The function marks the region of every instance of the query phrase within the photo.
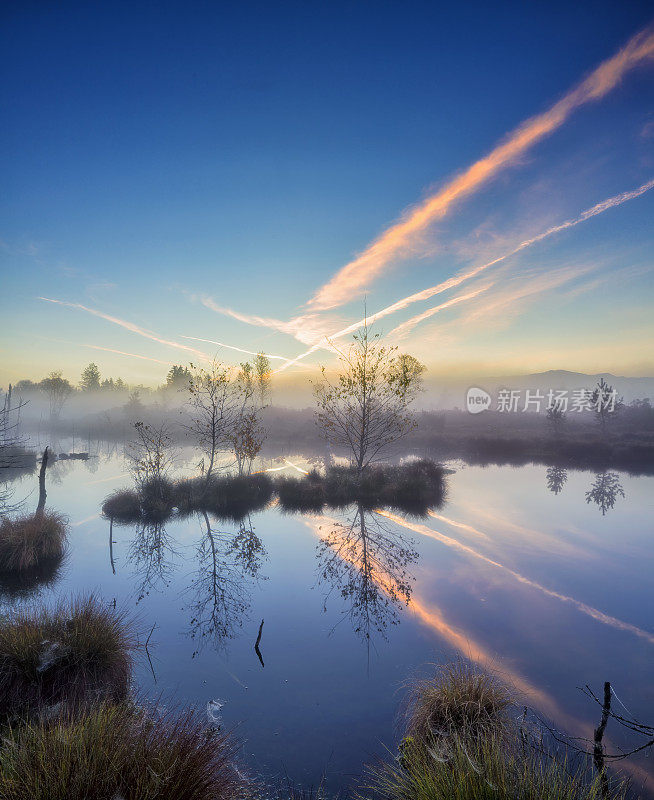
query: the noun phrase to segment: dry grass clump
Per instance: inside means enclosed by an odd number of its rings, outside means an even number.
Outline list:
[[[139,497],[136,491],[126,489],[118,489],[106,498],[102,506],[102,511],[105,516],[113,519],[119,522],[138,522],[141,518],[141,507]]]
[[[59,703],[72,704],[104,697],[119,700],[125,698],[129,690],[136,639],[131,626],[122,615],[92,596],[60,604],[54,608],[18,608],[5,617],[0,624],[0,717],[14,717],[28,714],[46,706],[53,706]]]
[[[547,753],[540,737],[531,741],[531,732],[522,730],[517,715],[511,713],[512,704],[508,689],[494,678],[459,661],[440,668],[432,679],[420,681],[412,686],[407,703],[405,736],[400,744],[399,757],[368,769],[369,781],[359,798],[382,797],[388,800],[624,800],[627,790],[623,782],[613,781],[607,794],[603,792],[601,779],[557,752]]]
[[[0,524],[0,572],[22,571],[32,569],[45,559],[60,559],[64,556],[67,518],[55,512],[44,511],[31,515],[25,515],[12,519],[4,518]]]
[[[115,705],[102,702],[81,716],[66,712],[53,720],[23,724],[12,729],[6,737],[0,764],[0,780],[3,800],[118,800],[234,800],[253,796],[252,786],[234,767],[235,743],[229,734],[207,727],[194,712],[155,714],[123,704]]]
[[[405,747],[401,759],[369,770],[370,780],[360,797],[382,797],[388,800],[625,800],[627,788],[623,783],[615,782],[604,795],[600,779],[563,759],[549,758],[527,748],[522,750],[517,746],[511,747],[491,736],[474,742],[455,741],[446,757],[439,750],[419,748],[412,743]]]
[[[495,678],[460,660],[440,667],[434,678],[417,681],[410,689],[406,714],[406,735],[419,742],[429,743],[436,737],[455,737],[469,739],[478,739],[484,735],[500,733],[506,727],[511,700],[508,689]]]

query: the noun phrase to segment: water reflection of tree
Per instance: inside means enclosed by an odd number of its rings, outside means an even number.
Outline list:
[[[263,544],[253,529],[249,517],[240,522],[237,533],[219,531],[212,525],[208,514],[204,512],[199,515],[202,525],[202,537],[197,547],[197,559],[198,567],[186,594],[193,598],[188,607],[192,615],[190,623],[190,635],[198,644],[193,656],[197,654],[206,641],[212,641],[217,648],[227,640],[235,637],[250,607],[249,582],[260,577],[260,569],[267,555]]]
[[[547,469],[546,476],[546,480],[547,488],[557,496],[562,491],[564,486],[567,481],[567,471],[564,467],[552,466]]]
[[[127,559],[141,579],[138,590],[137,603],[153,589],[164,588],[169,585],[175,565],[175,559],[178,553],[175,547],[176,542],[173,537],[168,534],[162,522],[153,522],[139,524],[136,529],[136,534],[129,547]]]
[[[586,492],[586,503],[595,503],[604,515],[613,508],[618,497],[625,497],[625,493],[617,473],[604,471],[596,474],[595,479],[590,490]]]
[[[385,518],[374,512],[366,512],[360,504],[347,524],[334,521],[328,530],[321,526],[321,537],[318,547],[320,581],[331,586],[325,601],[333,591],[338,592],[347,605],[347,614],[356,633],[368,643],[372,633],[377,632],[385,637],[388,624],[398,624],[397,610],[410,602],[413,578],[406,568],[419,558],[411,540],[392,528]]]

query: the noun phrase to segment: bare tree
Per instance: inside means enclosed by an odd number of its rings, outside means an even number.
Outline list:
[[[209,461],[205,473],[207,480],[214,471],[217,453],[222,449],[227,449],[231,444],[231,439],[242,405],[242,388],[235,379],[233,369],[222,364],[214,359],[208,368],[195,368],[191,363],[191,376],[189,383],[191,422],[186,426]]]
[[[269,359],[262,351],[255,356],[253,363],[255,380],[258,393],[258,399],[261,407],[265,407],[269,398],[271,382],[272,371]]]
[[[233,421],[232,429],[229,435],[232,450],[235,456],[239,474],[249,474],[254,460],[261,450],[266,437],[266,432],[260,421],[260,412],[262,407],[259,403],[264,396],[264,388],[261,384],[261,376],[256,365],[246,362],[241,364],[241,368],[236,379],[239,396],[240,405]]]
[[[126,453],[130,464],[130,468],[136,483],[139,488],[156,481],[159,482],[168,476],[174,462],[174,455],[171,450],[172,438],[165,423],[155,427],[146,424],[142,422],[138,422],[133,425],[136,432],[136,438],[128,444]]]
[[[39,383],[40,387],[44,392],[49,400],[50,418],[54,420],[58,419],[65,404],[73,391],[73,387],[67,379],[63,378],[61,371],[53,371]]]
[[[379,334],[371,335],[367,323],[354,338],[354,342],[346,352],[340,353],[341,371],[334,382],[328,379],[326,369],[322,368],[322,379],[314,388],[318,408],[317,421],[327,438],[333,445],[347,448],[360,473],[369,464],[377,460],[387,447],[408,433],[415,424],[409,407],[421,387],[421,377],[425,367],[413,356],[397,354],[397,348],[381,346]]]

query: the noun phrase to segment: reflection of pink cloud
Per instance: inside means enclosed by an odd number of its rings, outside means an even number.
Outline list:
[[[516,571],[484,555],[473,548],[451,537],[447,536],[424,525],[410,522],[395,514],[381,510],[376,511],[381,515],[407,529],[436,540],[452,548],[457,549],[505,572],[524,585],[529,586],[550,597],[572,605],[584,614],[601,623],[622,631],[629,632],[646,641],[650,644],[654,644],[654,635],[634,625],[607,614],[570,596],[552,590],[522,575]]]
[[[428,226],[448,213],[454,204],[480,188],[546,136],[558,129],[577,108],[603,97],[616,86],[629,71],[654,55],[654,32],[644,31],[633,37],[622,50],[596,68],[588,77],[545,112],[526,121],[488,154],[452,180],[436,193],[404,214],[403,218],[385,231],[360,255],[346,265],[312,297],[308,305],[313,310],[331,309],[349,302],[383,272],[393,260],[413,254],[421,245],[420,240]]]

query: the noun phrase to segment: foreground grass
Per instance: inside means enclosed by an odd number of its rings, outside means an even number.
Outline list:
[[[230,735],[207,727],[194,712],[154,714],[123,704],[116,705],[102,702],[82,716],[64,714],[53,720],[20,725],[9,729],[0,752],[0,789],[3,800],[159,800],[235,800],[252,796],[252,787],[234,766],[235,745]]]
[[[373,769],[368,787],[376,796],[397,800],[620,800],[625,797],[625,788],[617,785],[603,796],[599,778],[588,775],[585,771],[573,768],[563,759],[553,759],[511,746],[504,739],[485,738],[476,743],[470,743],[463,740],[453,741],[447,752],[440,748],[424,749],[412,743],[404,748],[401,764],[394,763]]]
[[[25,515],[12,519],[4,518],[0,524],[0,573],[20,572],[37,568],[43,561],[61,559],[64,555],[66,531],[66,518],[55,512],[45,511],[31,515]]]
[[[28,609],[20,608],[12,612],[0,622],[0,718],[16,719],[62,703],[70,705],[102,698],[124,699],[129,691],[134,650],[136,646],[135,635],[123,616],[92,596],[60,604],[51,610],[45,607]]]
[[[360,797],[386,798],[390,800],[601,800],[621,800],[626,797],[626,786],[617,782],[603,795],[600,778],[570,764],[563,755],[544,752],[543,745],[521,729],[507,689],[491,677],[461,662],[441,668],[433,679],[417,683],[410,691],[405,723],[405,734],[398,759],[369,768],[368,779]]]

